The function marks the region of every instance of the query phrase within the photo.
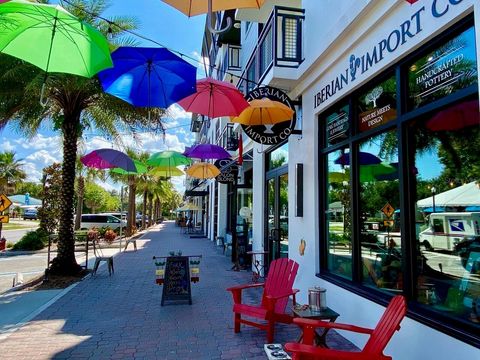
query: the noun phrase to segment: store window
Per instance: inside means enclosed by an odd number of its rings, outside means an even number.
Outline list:
[[[268,167],[267,171],[275,169],[288,164],[289,151],[288,150],[288,141],[284,144],[270,153],[268,155]]]
[[[349,149],[345,148],[328,154],[327,197],[327,210],[326,219],[327,235],[328,239],[327,244],[327,253],[328,251],[327,266],[329,271],[337,275],[351,279],[352,277],[352,228],[351,205],[350,166],[350,156]]]
[[[342,105],[330,112],[328,114],[325,118],[326,124],[326,139],[325,143],[328,145],[332,145],[340,142],[348,138],[350,126],[349,125],[349,106],[347,103],[346,105]]]
[[[360,239],[363,275],[362,274],[363,284],[381,289],[386,291],[395,292],[401,291],[403,287],[401,250],[402,246],[402,239],[400,229],[399,216],[393,216],[400,211],[398,169],[398,141],[395,129],[366,139],[360,145],[360,151],[358,155],[360,200]]]
[[[444,315],[475,325],[480,332],[480,154],[480,132],[479,105],[477,100],[467,100],[436,112],[424,119],[416,121],[410,127],[415,139],[416,197],[416,211],[422,221],[417,222],[416,241],[417,255],[416,300],[425,306]]]

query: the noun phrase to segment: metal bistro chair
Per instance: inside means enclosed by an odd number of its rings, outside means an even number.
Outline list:
[[[92,276],[95,276],[101,261],[105,261],[107,263],[108,271],[110,276],[114,273],[113,258],[113,256],[110,256],[104,255],[102,250],[99,244],[99,241],[97,237],[91,242],[93,243],[93,247],[95,258],[95,263],[92,272]]]

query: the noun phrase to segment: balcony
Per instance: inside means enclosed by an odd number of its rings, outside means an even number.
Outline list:
[[[241,84],[239,88],[247,92],[253,89],[257,83],[262,83],[269,72],[273,69],[275,73],[269,74],[283,87],[288,88],[291,82],[295,80],[296,72],[288,73],[290,72],[280,71],[280,68],[298,68],[303,60],[302,37],[303,23],[305,18],[303,9],[275,6],[270,16],[264,26],[257,43],[244,71],[242,77],[248,79]]]
[[[225,77],[226,73],[239,72],[241,71],[240,56],[240,51],[241,47],[234,45],[223,45],[226,47],[224,52],[222,61],[219,68],[217,75],[217,80],[226,80]]]

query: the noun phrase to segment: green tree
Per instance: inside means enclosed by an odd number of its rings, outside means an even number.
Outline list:
[[[47,232],[48,234],[52,234],[58,230],[59,219],[61,210],[61,192],[60,192],[62,185],[61,168],[61,164],[55,163],[50,166],[43,169],[43,180],[42,178],[43,186],[41,196],[43,200],[42,206],[38,211],[38,216],[40,220],[40,228]]]
[[[112,139],[118,139],[118,135],[124,131],[135,131],[140,128],[161,129],[161,110],[152,110],[149,117],[147,109],[139,109],[103,92],[98,77],[86,78],[65,74],[49,74],[46,83],[45,97],[47,101],[45,108],[39,105],[40,93],[45,76],[44,72],[34,66],[4,54],[0,54],[0,67],[2,71],[0,75],[0,129],[10,123],[28,136],[33,136],[42,124],[53,124],[54,128],[62,133],[63,141],[62,187],[60,193],[61,203],[58,251],[57,257],[52,261],[51,272],[59,274],[77,274],[81,269],[75,260],[74,247],[73,205],[74,199],[75,165],[77,153],[77,143],[85,128],[94,128]],[[122,38],[125,29],[135,29],[136,21],[130,17],[115,17],[113,22],[106,22],[94,15],[100,15],[108,6],[108,1],[80,0],[71,0],[74,6],[64,3],[69,12],[98,28],[107,36],[113,48],[122,43],[132,44],[131,39]],[[5,25],[0,21],[0,30],[8,31]]]
[[[16,186],[16,192],[20,194],[22,194],[29,193],[31,197],[32,197],[40,199],[42,198],[41,192],[42,194],[42,184],[33,182],[19,182]]]
[[[15,191],[16,187],[20,182],[26,178],[26,174],[23,169],[22,170],[23,165],[20,160],[15,159],[15,152],[0,152],[0,193],[7,193],[7,195]]]
[[[99,185],[92,182],[90,183],[86,183],[85,188],[84,201],[86,206],[90,209],[91,213],[95,213],[98,211],[105,210],[106,208],[107,198],[108,194],[106,190],[105,190]]]

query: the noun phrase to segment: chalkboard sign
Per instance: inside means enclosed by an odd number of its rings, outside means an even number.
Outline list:
[[[189,261],[189,256],[171,256],[167,257],[164,282],[161,304],[162,307],[165,301],[188,301],[190,305],[192,304],[190,278]]]

